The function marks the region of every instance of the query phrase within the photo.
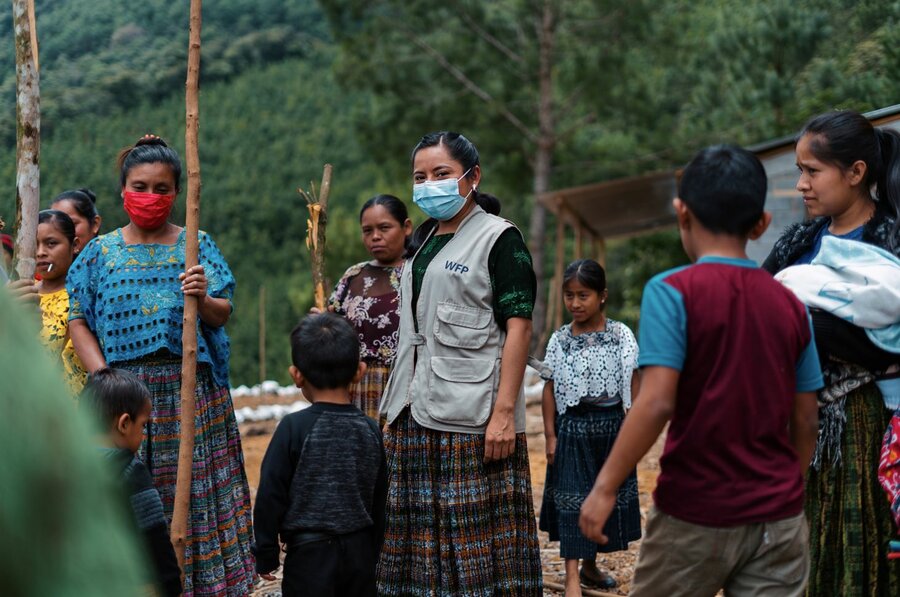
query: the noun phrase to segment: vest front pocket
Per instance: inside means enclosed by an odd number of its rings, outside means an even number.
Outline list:
[[[442,302],[438,304],[434,326],[434,336],[441,345],[454,348],[473,349],[480,349],[487,343],[490,333],[489,325],[493,316],[493,310],[461,305],[448,302]]]
[[[429,382],[428,395],[425,401],[427,413],[437,421],[475,427],[483,426],[487,422],[492,409],[497,363],[494,359],[431,357],[432,374]]]

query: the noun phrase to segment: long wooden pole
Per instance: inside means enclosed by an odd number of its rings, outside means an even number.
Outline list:
[[[12,0],[15,42],[16,74],[17,153],[16,172],[16,234],[12,274],[20,279],[32,279],[35,269],[36,239],[40,198],[40,81],[38,65],[33,0]]]
[[[259,371],[260,383],[264,382],[267,378],[266,361],[266,290],[264,284],[259,287]]]
[[[561,206],[557,214],[556,228],[555,265],[555,284],[557,292],[561,292],[562,281],[564,270],[566,264],[565,249],[565,232],[564,211]],[[561,327],[563,319],[563,305],[562,301],[557,301],[552,316],[554,330]]]
[[[171,538],[182,572],[184,569],[190,508],[195,428],[195,409],[198,301],[195,296],[185,296],[183,322],[183,349],[181,389],[180,438],[175,500],[171,529]],[[185,267],[186,271],[199,263],[199,227],[201,182],[198,143],[199,119],[199,74],[200,64],[201,0],[191,0],[188,63],[186,86],[186,122],[185,151],[188,179],[187,187]]]

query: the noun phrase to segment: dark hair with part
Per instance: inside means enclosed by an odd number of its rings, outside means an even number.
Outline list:
[[[128,414],[134,421],[142,411],[151,405],[151,395],[145,384],[134,374],[124,369],[102,368],[90,374],[83,391],[80,403],[87,406],[100,423],[108,425],[115,421],[123,414]]]
[[[575,280],[584,286],[600,293],[606,290],[606,274],[604,269],[598,262],[588,259],[581,259],[570,263],[566,268],[563,275],[563,289],[571,281]]]
[[[440,145],[444,146],[452,159],[460,163],[467,178],[474,176],[474,166],[480,166],[480,158],[477,148],[463,135],[455,132],[447,131],[439,131],[423,136],[414,148],[411,154],[411,161],[414,162],[416,154],[423,149]],[[410,240],[407,254],[412,255],[418,250],[438,224],[437,220],[429,218],[417,227]],[[499,215],[501,208],[500,200],[496,196],[480,192],[477,188],[472,190],[473,200],[486,212],[493,215]]]
[[[723,144],[708,147],[700,151],[684,169],[679,186],[679,196],[702,225],[711,232],[745,237],[758,222],[763,215],[767,189],[767,176],[759,159],[752,153],[735,145]]]
[[[361,222],[364,213],[371,208],[379,205],[385,208],[397,222],[403,225],[409,217],[407,207],[400,199],[395,196],[387,194],[379,194],[368,199],[361,207],[359,217]]]
[[[168,146],[164,140],[154,135],[145,135],[132,146],[121,150],[117,159],[117,165],[120,172],[120,186],[124,188],[128,174],[133,167],[144,164],[161,163],[168,165],[171,169],[174,179],[176,191],[180,190],[182,171],[182,166],[180,158],[177,152]]]
[[[57,210],[50,209],[39,211],[38,224],[50,223],[66,237],[71,245],[74,241],[76,236],[76,231],[74,223],[67,213]]]
[[[54,198],[51,205],[55,205],[63,201],[68,201],[72,203],[76,212],[91,223],[99,216],[96,206],[96,196],[94,192],[88,188],[80,188],[78,189],[64,191]]]
[[[322,313],[305,317],[292,331],[290,337],[293,363],[311,385],[319,389],[335,389],[349,386],[357,372],[360,356],[360,345],[356,331],[344,318],[332,313]]]
[[[900,156],[900,133],[891,129],[878,129],[862,114],[848,109],[824,113],[809,119],[797,139],[809,134],[811,151],[818,160],[847,170],[857,161],[863,161],[867,167],[863,188],[867,191],[874,185],[878,206],[896,219],[890,241],[893,245],[900,222]]]

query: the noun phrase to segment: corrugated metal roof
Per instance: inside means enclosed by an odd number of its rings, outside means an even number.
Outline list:
[[[626,236],[674,224],[675,217],[671,202],[677,191],[678,169],[618,179],[593,184],[550,191],[539,196],[538,200],[553,213],[567,215],[596,236],[606,238]],[[774,139],[747,147],[763,160],[787,151],[793,151],[796,134]],[[900,103],[864,114],[877,126],[900,119]]]
[[[675,171],[660,172],[549,192],[539,197],[539,201],[555,213],[560,213],[560,206],[574,217],[595,236],[607,238],[627,235],[669,225],[676,221],[671,202],[677,190]]]

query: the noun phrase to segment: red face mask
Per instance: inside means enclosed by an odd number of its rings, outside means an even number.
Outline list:
[[[154,230],[162,226],[167,221],[175,199],[175,194],[165,195],[150,193],[123,191],[124,208],[132,222],[141,229]]]

